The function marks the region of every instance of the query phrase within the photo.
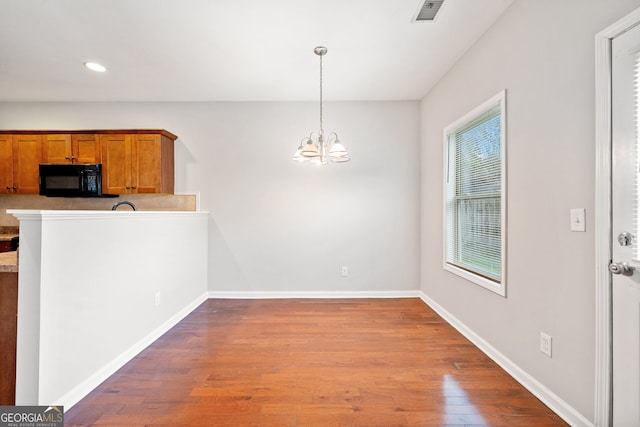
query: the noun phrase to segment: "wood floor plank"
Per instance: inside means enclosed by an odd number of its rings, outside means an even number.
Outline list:
[[[567,426],[562,420],[442,319],[419,299],[342,299],[224,300],[213,299],[207,301],[166,334],[147,348],[65,414],[65,424],[69,426],[323,426],[440,426],[444,425],[513,426]]]

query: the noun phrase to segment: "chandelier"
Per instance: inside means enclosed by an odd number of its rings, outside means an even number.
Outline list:
[[[320,165],[327,165],[329,159],[337,163],[350,161],[348,153],[338,138],[337,134],[333,132],[325,139],[323,127],[323,103],[322,80],[323,75],[322,58],[328,51],[326,47],[319,46],[314,49],[314,53],[320,57],[320,127],[318,132],[312,132],[309,136],[302,139],[298,148],[293,156],[293,160],[301,162],[311,162]]]

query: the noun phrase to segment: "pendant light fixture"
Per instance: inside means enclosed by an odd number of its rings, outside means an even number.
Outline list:
[[[298,148],[293,156],[293,160],[300,162],[310,162],[320,165],[327,165],[329,159],[337,163],[346,162],[350,160],[348,153],[338,138],[337,134],[333,132],[325,139],[323,127],[323,94],[322,79],[323,75],[322,58],[327,52],[327,47],[319,46],[314,49],[314,53],[320,57],[320,127],[318,132],[312,132],[309,137],[303,138]]]

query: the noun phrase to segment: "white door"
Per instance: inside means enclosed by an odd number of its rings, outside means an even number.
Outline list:
[[[640,25],[612,40],[612,161],[612,261],[609,268],[612,273],[613,351],[613,427],[640,427],[640,230],[639,223],[640,197],[639,178],[640,172],[638,127],[640,118],[638,97],[640,93]]]

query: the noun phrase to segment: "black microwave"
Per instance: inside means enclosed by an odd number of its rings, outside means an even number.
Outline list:
[[[67,197],[99,197],[108,196],[102,193],[102,164],[39,164],[39,194],[44,196]]]

